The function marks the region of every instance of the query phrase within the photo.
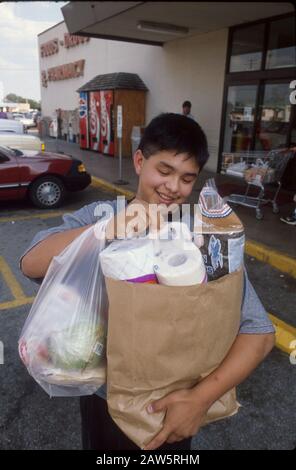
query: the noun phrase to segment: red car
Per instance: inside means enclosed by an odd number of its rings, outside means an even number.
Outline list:
[[[55,153],[31,151],[23,151],[12,149],[8,147],[0,146],[0,200],[6,200],[11,199],[18,200],[28,196],[34,205],[40,208],[54,208],[59,206],[62,202],[66,191],[76,191],[85,189],[91,182],[91,176],[86,170],[82,162],[67,155]]]

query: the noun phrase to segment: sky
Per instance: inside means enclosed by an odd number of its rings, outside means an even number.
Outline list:
[[[40,76],[38,54],[38,46],[37,35],[43,31],[64,20],[61,10],[62,6],[69,2],[61,2],[47,1],[41,2],[22,1],[18,2],[6,2],[0,3],[0,101],[2,92],[4,97],[10,92],[23,97],[40,101]]]

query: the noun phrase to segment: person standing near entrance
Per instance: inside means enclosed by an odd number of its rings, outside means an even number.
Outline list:
[[[280,218],[281,221],[290,225],[292,225],[296,226],[296,192],[293,199],[295,203],[295,206],[292,212],[289,216],[283,217]]]
[[[195,119],[193,115],[191,113],[191,102],[187,100],[188,101],[184,101],[182,106],[183,110],[182,114],[189,118],[193,119],[195,122]]]

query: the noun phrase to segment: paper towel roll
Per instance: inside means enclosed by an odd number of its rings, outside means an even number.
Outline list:
[[[100,257],[101,265],[103,273],[106,276],[118,280],[129,280],[133,282],[157,282],[153,267],[155,262],[154,259],[154,254],[153,241],[148,239],[139,238],[139,239],[113,241],[106,249],[101,252]]]
[[[191,244],[190,249],[180,251],[173,249],[169,254],[166,249],[165,253],[161,253],[156,259],[156,263],[154,267],[154,271],[160,284],[171,286],[190,286],[206,282],[207,278],[206,271],[200,250],[191,242],[186,242]]]

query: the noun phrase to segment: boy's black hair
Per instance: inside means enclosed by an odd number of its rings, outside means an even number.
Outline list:
[[[153,119],[145,129],[138,148],[143,154],[146,159],[160,151],[174,151],[176,155],[182,153],[188,154],[188,158],[195,158],[200,171],[208,160],[209,156],[206,136],[200,126],[193,120],[181,114],[169,113],[162,113]]]
[[[190,109],[192,105],[190,101],[186,100],[188,101],[184,101],[182,106],[183,108],[186,107],[190,107]]]

